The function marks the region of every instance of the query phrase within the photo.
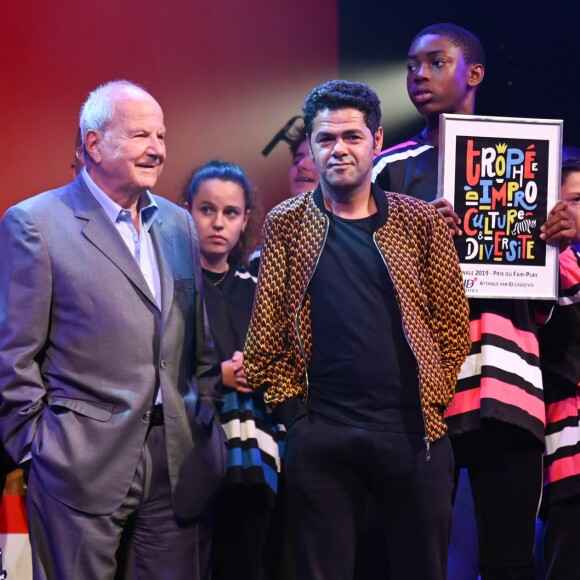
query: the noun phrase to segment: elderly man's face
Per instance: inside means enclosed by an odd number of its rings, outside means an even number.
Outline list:
[[[116,102],[112,119],[103,132],[97,131],[93,135],[87,134],[87,148],[95,162],[92,174],[100,187],[109,195],[114,198],[118,196],[136,196],[155,186],[162,169],[166,154],[165,145],[165,129],[162,110],[159,105],[151,96],[145,95],[126,97]]]

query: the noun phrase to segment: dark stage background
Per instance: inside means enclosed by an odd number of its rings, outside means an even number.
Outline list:
[[[112,78],[127,78],[145,85],[164,106],[168,131],[168,163],[155,191],[175,200],[191,168],[213,157],[225,157],[242,164],[260,188],[266,210],[286,197],[289,156],[286,145],[278,145],[267,159],[259,153],[285,121],[299,112],[301,101],[312,86],[338,76],[370,82],[382,99],[386,146],[409,137],[422,127],[422,121],[408,101],[405,88],[405,56],[412,37],[422,26],[448,20],[465,26],[482,38],[487,56],[486,77],[478,98],[476,113],[565,119],[565,143],[580,144],[580,119],[578,111],[577,32],[580,5],[574,1],[528,2],[497,0],[473,2],[345,0],[222,0],[204,3],[197,0],[172,0],[163,4],[152,0],[103,0],[91,3],[65,0],[49,3],[38,0],[0,0],[0,129],[0,215],[16,201],[69,181],[78,109],[90,89]]]

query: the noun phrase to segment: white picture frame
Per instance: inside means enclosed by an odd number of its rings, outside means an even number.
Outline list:
[[[455,238],[467,295],[471,298],[556,299],[558,292],[558,248],[539,239],[540,229],[559,197],[560,191],[563,120],[552,120],[441,114],[440,124],[438,196],[448,199],[461,219],[461,235]]]

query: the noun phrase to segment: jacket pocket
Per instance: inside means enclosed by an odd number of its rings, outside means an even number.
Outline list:
[[[48,402],[50,409],[57,414],[59,409],[66,409],[72,411],[101,422],[105,422],[111,419],[113,409],[113,405],[106,404],[82,399],[75,399],[63,397],[49,397]]]

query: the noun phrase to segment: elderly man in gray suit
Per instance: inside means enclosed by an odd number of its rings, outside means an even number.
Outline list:
[[[209,576],[208,553],[210,531],[205,510],[225,470],[225,440],[215,414],[216,386],[219,374],[205,322],[195,226],[188,212],[151,193],[165,161],[165,128],[160,104],[142,88],[126,81],[114,81],[92,91],[79,114],[87,167],[67,186],[35,196],[9,209],[0,224],[0,434],[9,453],[18,463],[32,459],[27,501],[35,579],[81,580],[121,578],[205,579]]]

